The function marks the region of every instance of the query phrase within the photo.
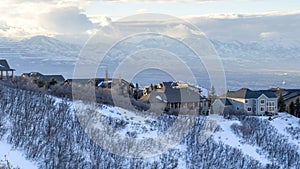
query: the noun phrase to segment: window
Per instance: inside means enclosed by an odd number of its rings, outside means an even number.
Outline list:
[[[247,110],[249,111],[247,112],[249,112],[253,111],[252,110],[251,106],[250,108],[249,106]]]
[[[264,109],[266,108],[262,107],[260,108],[261,112],[264,112],[266,110]]]
[[[274,112],[275,110],[275,102],[273,101],[268,101],[267,104],[267,111],[270,112]]]
[[[245,100],[246,105],[248,102],[248,100]]]
[[[261,100],[260,102],[263,106],[265,104],[265,100]]]

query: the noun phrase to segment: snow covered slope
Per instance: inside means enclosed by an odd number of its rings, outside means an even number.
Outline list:
[[[9,167],[6,165],[8,165],[7,162],[8,162],[10,166],[15,168],[30,169],[38,169],[37,164],[30,160],[25,158],[25,156],[23,152],[19,150],[15,150],[11,145],[2,140],[1,142],[0,140],[0,169],[2,165],[3,166]]]
[[[299,119],[285,113],[281,113],[271,119],[267,117],[253,117],[249,116],[232,119],[221,118],[213,135],[203,142],[198,141],[202,135],[202,131],[206,124],[207,116],[200,116],[195,119],[193,126],[179,144],[164,152],[151,157],[135,158],[113,154],[102,145],[111,146],[113,142],[105,137],[119,135],[138,140],[145,139],[152,140],[159,137],[173,125],[177,117],[164,114],[159,115],[130,111],[117,107],[102,105],[89,104],[82,102],[73,103],[67,100],[54,98],[43,94],[30,91],[18,90],[1,85],[0,110],[0,135],[2,140],[0,149],[1,155],[16,151],[20,152],[18,158],[23,159],[15,162],[13,157],[7,155],[12,165],[24,168],[29,165],[37,164],[38,168],[160,168],[175,168],[179,169],[190,168],[200,169],[213,168],[230,168],[281,169],[299,169],[300,164]],[[145,144],[135,148],[130,142],[124,143],[116,140],[121,146],[111,148],[131,152],[131,150],[152,150]],[[182,134],[180,129],[185,126],[177,126],[175,132],[170,137],[178,138]],[[104,129],[104,123],[113,129],[109,134],[96,131]],[[85,133],[86,126],[97,126],[92,130],[93,137]],[[101,138],[104,144],[100,145],[90,138]]]

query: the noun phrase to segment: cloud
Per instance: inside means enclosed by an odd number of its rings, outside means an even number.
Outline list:
[[[284,13],[278,14],[277,13],[271,14],[244,15],[222,15],[210,17],[207,16],[195,17],[188,19],[186,19],[195,25],[207,35],[209,39],[228,40],[253,41],[256,41],[268,38],[279,38],[292,39],[296,40],[300,38],[300,29],[299,31],[300,23],[300,13],[291,13],[289,12],[285,14]]]
[[[104,15],[97,15],[93,16],[89,16],[89,20],[93,22],[95,24],[97,24],[103,26],[110,24],[112,21],[113,20],[109,17]]]
[[[263,39],[272,39],[277,38],[281,36],[280,33],[276,32],[262,32],[261,34],[260,32],[260,37]]]
[[[0,36],[13,37],[19,37],[24,38],[29,36],[42,35],[58,36],[67,35],[71,37],[82,34],[92,34],[95,30],[101,26],[107,25],[112,22],[110,17],[91,12],[86,14],[81,8],[88,3],[92,3],[92,0],[2,0],[0,4],[0,9],[1,13],[0,20]],[[300,11],[276,12],[253,14],[220,14],[201,16],[189,16],[183,19],[185,19],[198,27],[211,39],[228,40],[254,41],[264,39],[277,38],[300,39]],[[177,26],[172,29],[176,30],[168,33],[172,33],[177,32],[179,37],[183,37],[189,34],[184,27]],[[144,1],[141,2],[179,2],[174,0],[156,0],[152,1],[148,0]],[[145,8],[137,9],[136,13],[143,13],[148,11]],[[118,2],[128,2],[132,0],[112,0]],[[155,29],[156,25],[149,25],[149,29]],[[219,1],[217,0],[206,0],[200,2]],[[180,0],[183,1],[199,2],[194,0]],[[139,25],[142,21],[137,20]],[[220,1],[227,1],[225,0],[218,0]]]
[[[178,2],[200,2],[198,3],[203,2],[207,2],[222,1],[226,1],[224,0],[104,0],[102,1],[115,2],[151,2],[151,3],[155,2],[159,3],[164,2],[162,3]]]
[[[7,25],[7,23],[6,22],[0,21],[0,37],[9,37],[22,38],[20,37],[24,38],[29,36],[27,35],[31,35],[35,33],[36,29],[32,29],[29,33],[26,29],[26,28],[19,27],[15,26],[11,26]]]
[[[0,21],[0,29],[1,31],[5,31],[9,30],[10,27],[9,27],[5,21]]]
[[[76,7],[66,7],[62,8],[55,8],[53,9],[49,12],[40,16],[40,21],[45,29],[47,29],[60,33],[80,33],[85,32],[96,27],[85,14],[84,14]]]
[[[141,9],[136,10],[136,13],[141,14],[139,13],[144,13],[148,12],[148,10],[143,8]]]
[[[71,3],[75,4],[79,3],[83,4],[84,2],[85,4],[88,3],[95,1],[93,0],[2,0],[2,2],[13,4],[17,4],[29,2],[34,3],[50,3],[55,4],[60,3],[58,4],[66,3],[70,4]]]
[[[36,35],[55,36],[66,34],[69,36],[83,36],[79,34],[89,34],[90,30],[97,28],[97,23],[93,23],[91,19],[81,10],[81,6],[87,5],[93,1],[89,0],[2,0],[0,4],[0,9],[1,13],[0,20],[0,36],[8,37],[18,39],[28,38]],[[106,24],[109,23],[109,18],[106,18]],[[101,24],[105,21],[102,19]]]
[[[140,29],[145,28],[144,31],[149,32],[156,30],[160,31],[164,34],[181,39],[199,34],[206,35],[209,39],[227,41],[235,40],[244,42],[266,40],[281,39],[300,40],[300,13],[294,12],[289,12],[287,13],[272,13],[249,15],[251,14],[239,14],[217,15],[212,16],[214,17],[203,16],[184,19],[199,28],[200,31],[192,31],[185,26],[179,23],[180,24],[165,23],[170,25],[168,28],[162,27],[162,15],[157,15],[160,17],[148,17],[152,21],[147,23],[147,14],[138,15],[132,20],[127,21],[120,24],[123,32],[117,32],[113,35],[122,35],[127,32],[133,32]],[[112,26],[117,26],[113,24]]]
[[[170,27],[163,32],[161,32],[165,35],[175,38],[181,39],[197,36],[197,35],[202,36],[206,34],[203,32],[202,32],[195,30],[192,29],[183,24],[179,24],[177,25],[176,25],[172,27]]]

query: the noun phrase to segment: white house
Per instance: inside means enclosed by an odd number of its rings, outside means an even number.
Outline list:
[[[248,114],[251,114],[262,115],[266,113],[277,113],[277,100],[278,100],[276,95],[273,91],[267,90],[259,90],[255,91],[245,88],[243,88],[237,91],[230,91],[227,93],[227,97],[232,104],[233,108],[235,111],[244,112]]]

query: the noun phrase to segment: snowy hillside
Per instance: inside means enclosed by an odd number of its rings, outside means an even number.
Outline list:
[[[90,132],[105,143],[106,149],[114,143],[106,141],[106,133],[96,132],[104,129],[104,123],[114,129],[110,136],[118,135],[135,139],[144,139],[153,140],[173,126],[177,116],[164,115],[158,116],[125,110],[121,108],[102,105],[93,105],[77,101],[73,103],[67,100],[54,98],[40,93],[15,89],[1,85],[0,110],[0,136],[1,140],[0,159],[6,159],[11,162],[13,166],[19,166],[24,169],[33,166],[40,168],[159,168],[176,168],[180,169],[189,168],[201,169],[212,168],[227,168],[284,169],[288,168],[299,169],[300,163],[300,139],[299,134],[300,126],[299,119],[285,113],[281,113],[271,119],[267,117],[243,117],[232,119],[221,118],[215,133],[204,142],[199,141],[203,128],[206,128],[206,116],[198,116],[189,132],[179,144],[161,154],[146,158],[133,158],[116,155],[111,153],[91,139],[85,132]],[[121,147],[111,147],[116,151],[121,150],[130,152],[136,148],[140,150],[152,150],[144,144],[140,147],[134,147],[129,141],[127,145],[120,142]],[[181,135],[181,129],[185,126],[176,126],[176,132],[171,136],[175,138]],[[11,156],[11,152],[17,152],[21,160],[15,162],[15,156]],[[87,126],[95,126],[91,131]],[[189,121],[185,121],[184,125],[188,125]]]
[[[2,165],[8,167],[9,164],[11,167],[29,169],[36,169],[38,168],[36,164],[32,161],[28,159],[26,159],[23,151],[17,150],[14,148],[3,139],[0,142],[0,169]]]

